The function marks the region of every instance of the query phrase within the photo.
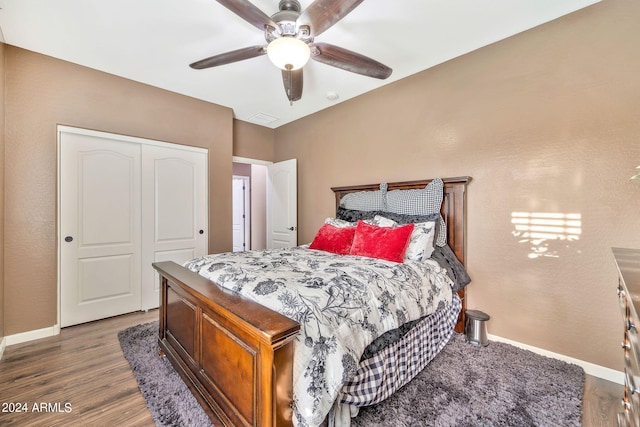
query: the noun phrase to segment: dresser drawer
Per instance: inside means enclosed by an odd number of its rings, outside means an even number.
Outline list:
[[[638,412],[640,408],[640,396],[639,391],[633,388],[631,384],[628,381],[629,377],[627,376],[625,379],[625,404],[622,404],[625,408],[626,417],[628,421],[628,425],[635,427],[640,427],[640,413]]]
[[[629,421],[629,426],[640,427],[640,355],[637,326],[639,326],[633,323],[638,321],[632,318],[625,318],[624,348],[625,378],[625,399],[628,403],[627,417]]]
[[[638,348],[638,328],[640,327],[639,320],[635,318],[629,316],[625,318],[625,327],[626,333],[632,346],[637,350]]]
[[[625,321],[629,316],[628,303],[626,290],[625,292],[623,283],[619,280],[617,291],[618,298],[619,302],[619,307],[622,317]]]
[[[640,249],[613,248],[614,259],[619,273],[617,290],[619,306],[624,324],[624,332],[622,346],[624,353],[624,372],[625,376],[623,397],[621,401],[623,410],[617,414],[619,426],[640,427],[640,342],[639,338],[640,320],[638,315],[640,311]]]
[[[640,402],[640,388],[637,387],[640,385],[640,377],[636,371],[635,373],[631,371],[625,366],[625,382],[628,402],[632,401],[631,397],[635,396],[636,407],[634,405],[634,409],[640,408],[640,407],[636,404]],[[625,358],[625,363],[629,360]]]
[[[628,411],[623,411],[625,412],[621,412],[617,413],[617,415],[618,427],[631,427],[632,425],[629,418],[629,414]]]
[[[630,351],[625,351],[625,367],[624,371],[625,373],[626,381],[634,392],[636,394],[640,394],[640,375],[638,361],[633,359],[630,355]]]
[[[632,326],[634,321],[631,319],[625,319],[625,326],[624,341],[622,345],[625,352],[625,361],[627,368],[633,372],[636,376],[640,374],[640,344],[638,338],[638,333],[636,328]]]

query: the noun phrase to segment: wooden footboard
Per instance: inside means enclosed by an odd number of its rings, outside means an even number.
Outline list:
[[[172,262],[160,262],[153,265],[160,275],[161,297],[159,344],[161,349],[196,397],[215,425],[236,426],[287,426],[292,424],[292,412],[291,408],[292,390],[293,339],[299,329],[299,324],[254,302],[236,295],[214,284],[205,278]]]

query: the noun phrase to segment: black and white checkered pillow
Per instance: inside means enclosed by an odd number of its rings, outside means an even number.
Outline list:
[[[340,206],[346,209],[365,211],[386,211],[386,204],[387,184],[383,182],[380,186],[380,190],[374,191],[365,191],[350,193],[343,196],[340,202]]]
[[[439,213],[443,200],[443,194],[444,182],[439,178],[434,178],[424,189],[412,190],[393,190],[386,193],[386,200],[387,210],[390,212],[408,215],[426,215],[434,213]],[[446,244],[446,224],[443,218],[440,216],[436,244],[439,246]]]

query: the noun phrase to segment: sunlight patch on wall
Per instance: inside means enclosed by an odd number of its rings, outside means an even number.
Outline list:
[[[517,212],[512,212],[512,217],[511,221],[514,226],[514,230],[512,234],[519,239],[519,243],[525,244],[529,244],[531,251],[527,257],[534,259],[541,257],[548,257],[559,258],[559,250],[567,247],[568,243],[579,240],[581,233],[581,214],[577,213],[571,213]]]

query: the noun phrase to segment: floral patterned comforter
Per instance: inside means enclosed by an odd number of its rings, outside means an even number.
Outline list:
[[[257,302],[300,323],[301,329],[294,343],[293,401],[294,426],[317,426],[325,419],[345,382],[355,375],[359,360],[366,346],[382,334],[403,324],[434,312],[442,305],[451,303],[452,295],[451,282],[445,271],[435,261],[396,263],[377,259],[346,255],[337,255],[304,247],[284,249],[228,253],[211,255],[189,261],[185,266],[220,285]]]

